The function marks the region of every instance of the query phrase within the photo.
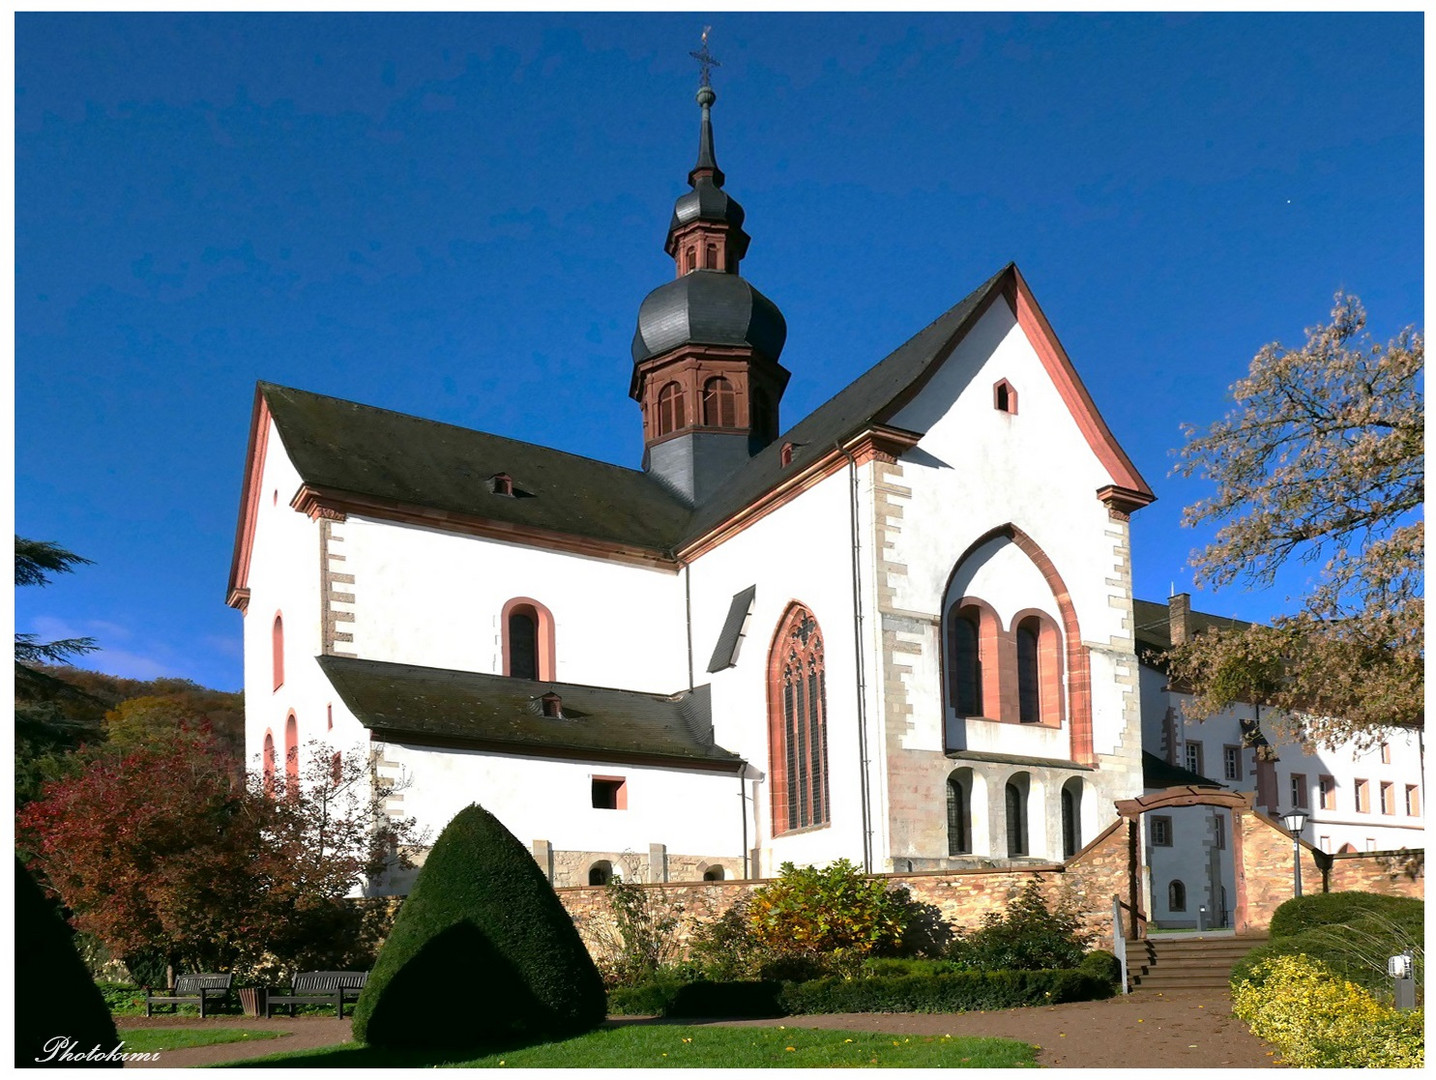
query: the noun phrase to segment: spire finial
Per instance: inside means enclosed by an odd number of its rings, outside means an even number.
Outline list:
[[[713,67],[721,66],[720,62],[712,56],[708,49],[707,43],[712,27],[706,25],[701,38],[701,49],[697,51],[691,51],[690,56],[697,60],[700,66],[700,86],[699,95],[700,103],[710,104],[714,96],[711,87],[710,73]],[[704,89],[708,91],[709,102],[702,102]]]

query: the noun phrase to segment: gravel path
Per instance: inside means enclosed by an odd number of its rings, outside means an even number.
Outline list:
[[[1253,1036],[1231,1013],[1227,992],[1193,990],[1163,993],[1149,991],[1104,1001],[960,1014],[840,1014],[751,1021],[708,1021],[735,1026],[784,1026],[884,1032],[898,1037],[916,1035],[974,1035],[1013,1038],[1038,1045],[1041,1066],[1061,1068],[1280,1068],[1272,1047]],[[234,1043],[165,1052],[157,1062],[128,1062],[126,1067],[180,1068],[236,1061],[282,1052],[339,1044],[350,1040],[350,1021],[329,1017],[272,1018],[229,1017],[207,1019],[202,1026],[283,1031],[281,1038],[252,1043]],[[196,1017],[122,1018],[120,1030],[160,1026],[200,1027]],[[693,1023],[639,1018],[620,1018],[612,1023]]]

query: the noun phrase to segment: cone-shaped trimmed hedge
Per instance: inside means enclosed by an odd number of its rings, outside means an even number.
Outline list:
[[[72,933],[17,857],[16,862],[15,952],[17,985],[15,999],[15,1063],[18,1068],[52,1067],[122,1067],[123,1060],[61,1059],[52,1040],[61,1039],[73,1041],[65,1049],[73,1055],[86,1055],[98,1049],[97,1058],[115,1050],[120,1040],[104,999],[73,945]]]
[[[602,981],[569,916],[530,853],[490,812],[472,804],[450,822],[433,846],[375,964],[354,1012],[353,1035],[358,1041],[381,1047],[502,1047],[575,1035],[591,1030],[604,1020],[606,1000]]]

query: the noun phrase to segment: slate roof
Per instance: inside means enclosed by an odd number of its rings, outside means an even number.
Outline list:
[[[310,485],[453,513],[549,529],[590,538],[664,550],[672,546],[692,514],[669,490],[648,474],[542,446],[274,384],[258,384],[293,463],[303,480]],[[490,478],[501,472],[512,476],[517,498],[493,494]]]
[[[1167,604],[1134,599],[1135,639],[1139,646],[1144,645],[1160,650],[1171,648],[1169,612]],[[1226,629],[1243,627],[1250,624],[1240,620],[1207,614],[1191,610],[1190,615],[1191,631],[1195,633],[1214,627]]]
[[[1147,751],[1143,751],[1142,758],[1144,789],[1161,789],[1186,786],[1222,788],[1226,786],[1181,766],[1169,763]]]
[[[713,743],[708,687],[668,695],[554,682],[539,682],[502,676],[324,655],[317,661],[347,707],[376,738],[392,742],[480,749],[569,759],[646,763],[670,767],[736,772],[745,766],[742,758]],[[544,716],[541,698],[550,692],[560,696],[563,718]]]
[[[580,537],[635,546],[668,555],[755,502],[781,482],[827,454],[834,445],[884,421],[906,400],[905,394],[948,355],[959,333],[1013,269],[1011,262],[965,298],[742,465],[706,502],[692,509],[655,478],[645,473],[534,444],[270,383],[258,384],[292,461],[304,481],[311,486],[445,512],[552,530]],[[519,498],[493,495],[489,478],[501,472],[511,475]],[[783,467],[779,456],[784,443],[795,444],[791,464]]]

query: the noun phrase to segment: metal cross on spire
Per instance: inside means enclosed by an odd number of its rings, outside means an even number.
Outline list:
[[[700,87],[711,87],[710,75],[711,68],[721,66],[720,62],[708,52],[707,41],[712,26],[708,26],[703,30],[701,50],[697,51],[690,51],[690,56],[697,60],[700,66]]]

